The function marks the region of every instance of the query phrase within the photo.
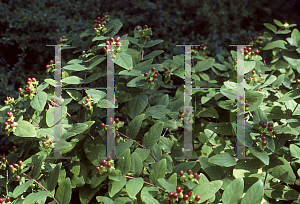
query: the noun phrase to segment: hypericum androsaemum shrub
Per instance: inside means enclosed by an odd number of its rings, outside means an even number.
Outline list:
[[[299,203],[299,155],[300,149],[298,140],[299,128],[299,74],[300,32],[296,29],[290,30],[294,25],[283,24],[274,19],[275,26],[269,23],[263,24],[273,33],[265,32],[249,38],[249,46],[239,51],[244,55],[245,79],[245,98],[236,98],[236,91],[231,88],[236,87],[237,52],[233,51],[226,61],[222,55],[217,55],[219,63],[205,51],[208,44],[200,42],[201,46],[192,47],[192,86],[203,87],[192,92],[192,107],[184,106],[184,53],[158,64],[152,64],[153,58],[163,53],[159,50],[149,53],[146,49],[163,42],[162,40],[153,40],[152,30],[147,25],[134,27],[134,37],[116,35],[123,24],[118,20],[112,19],[107,15],[95,19],[90,29],[82,33],[73,46],[61,49],[76,49],[73,53],[82,53],[79,57],[63,63],[61,75],[62,91],[62,107],[58,104],[54,96],[55,79],[47,79],[40,83],[34,78],[27,78],[27,85],[18,89],[19,99],[7,97],[5,104],[0,110],[3,132],[15,145],[8,155],[2,155],[1,166],[1,194],[0,203],[57,203],[61,204],[74,203],[158,203],[227,203]],[[106,61],[107,52],[111,52],[108,45],[116,45],[114,52],[115,86],[115,117],[106,119],[107,92],[93,87],[106,87],[107,66]],[[246,156],[253,159],[237,159],[235,150],[236,136],[236,111],[245,106],[245,142]],[[184,125],[185,121],[193,125],[193,148],[192,155],[198,159],[177,159],[184,156]],[[115,131],[115,152],[117,159],[106,153],[107,135]],[[46,159],[53,156],[59,140],[62,144],[62,157],[69,157],[72,159]],[[53,74],[57,61],[52,59],[45,67],[45,71]],[[260,56],[261,51],[273,55],[273,61],[267,65],[264,59]],[[61,138],[54,138],[56,124],[61,121]],[[32,116],[26,115],[28,103],[35,111]],[[92,88],[83,90],[65,89],[76,86]],[[54,118],[54,114],[60,108],[63,117]],[[181,83],[174,83],[174,77],[181,79]],[[62,36],[58,44],[67,42]],[[225,87],[230,89],[211,89]]]

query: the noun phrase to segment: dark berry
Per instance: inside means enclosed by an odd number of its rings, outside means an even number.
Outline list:
[[[198,194],[195,198],[196,201],[200,201],[201,198]]]
[[[147,81],[152,82],[152,79],[150,79]]]
[[[184,175],[184,171],[181,170],[179,173],[180,176],[183,176]]]
[[[179,193],[182,191],[181,187],[179,186],[176,188],[176,192]]]
[[[260,121],[259,124],[261,126],[265,123],[262,121]]]
[[[255,70],[252,70],[252,74],[255,74],[256,73]]]
[[[199,173],[194,173],[194,178],[197,178],[198,174]]]
[[[44,141],[43,143],[42,141],[42,145],[45,146],[48,144]]]
[[[182,117],[182,115],[178,115],[178,118],[181,119]]]
[[[174,193],[173,196],[173,198],[176,198],[174,199],[178,198],[178,193]]]
[[[107,163],[107,167],[110,168],[111,168],[112,164],[111,163]]]
[[[255,55],[255,52],[251,52],[251,55]]]
[[[193,174],[192,170],[190,169],[188,169],[187,173],[189,174]]]
[[[272,125],[271,127],[270,125],[268,128],[269,131],[272,131],[273,129]]]
[[[108,156],[107,159],[109,161],[113,158],[110,156]]]
[[[136,30],[139,30],[141,28],[137,27],[136,26]]]
[[[114,40],[113,36],[112,38],[111,36],[110,41],[113,42]]]
[[[157,78],[158,76],[159,75],[155,74],[154,73],[153,78]]]
[[[13,165],[9,165],[9,169],[14,169],[14,166]]]
[[[190,191],[186,194],[189,196],[193,195],[192,194]]]
[[[105,123],[101,123],[101,127],[104,128],[106,126]]]
[[[166,204],[171,204],[170,200],[166,200],[165,203]]]
[[[259,74],[259,77],[262,77],[262,74]]]
[[[202,175],[198,174],[197,179],[200,180],[201,176]]]
[[[273,126],[273,123],[268,123],[268,126]]]
[[[263,146],[266,146],[267,144],[266,140],[265,142],[264,140],[262,143]]]
[[[14,165],[15,168],[18,168],[19,165],[16,163]]]
[[[23,163],[23,161],[19,160],[18,163],[20,165],[24,164]]]
[[[183,197],[183,200],[188,200],[189,197],[186,193]]]
[[[100,166],[96,166],[96,170],[99,171],[100,171]]]
[[[246,55],[248,55],[248,51],[247,50],[243,53]]]
[[[156,68],[154,67],[153,67],[150,69],[154,72]]]
[[[46,135],[46,138],[49,139],[50,139],[50,135]]]
[[[144,73],[145,78],[147,75],[148,77],[148,73]]]
[[[179,110],[179,114],[183,114],[183,111],[181,110]]]
[[[3,162],[6,162],[7,160],[4,156],[2,159]]]
[[[100,170],[104,169],[104,166],[102,165],[98,166],[100,167]]]
[[[250,106],[248,102],[246,105],[246,107],[249,107]]]
[[[277,135],[277,131],[276,131],[271,132],[275,135],[276,133]]]
[[[118,132],[116,135],[116,138],[120,138],[120,134]]]
[[[155,74],[158,74],[158,71],[155,71]]]
[[[267,125],[265,123],[261,126],[264,128],[266,128]]]
[[[266,136],[262,136],[262,140],[266,140],[267,139]]]
[[[115,118],[115,122],[118,123],[119,122],[119,118]]]
[[[169,192],[168,196],[170,197],[168,198],[172,198],[173,196],[173,192]]]

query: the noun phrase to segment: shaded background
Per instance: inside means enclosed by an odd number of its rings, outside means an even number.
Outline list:
[[[118,18],[123,24],[119,34],[133,36],[133,30],[138,25],[144,26],[146,24],[153,29],[153,39],[164,39],[163,43],[153,47],[153,50],[160,49],[165,51],[154,62],[160,62],[173,56],[184,53],[183,47],[176,47],[176,44],[198,44],[207,42],[211,57],[215,57],[217,53],[228,57],[230,50],[236,48],[227,46],[231,44],[243,44],[248,43],[248,38],[266,30],[262,23],[273,23],[274,18],[282,22],[295,23],[299,25],[299,11],[300,1],[294,0],[278,0],[274,1],[264,0],[188,0],[159,0],[155,1],[125,0],[120,1],[100,0],[89,0],[72,2],[65,0],[58,1],[42,0],[2,0],[0,4],[0,98],[0,104],[4,105],[5,96],[18,97],[17,87],[25,85],[27,77],[35,77],[40,81],[51,76],[46,74],[45,66],[54,56],[54,48],[46,47],[46,44],[54,44],[63,35],[70,39],[74,38],[79,34],[89,28],[93,27],[93,20],[98,16],[102,17],[107,10],[112,18]],[[71,50],[65,50],[62,55],[65,60],[75,58]]]

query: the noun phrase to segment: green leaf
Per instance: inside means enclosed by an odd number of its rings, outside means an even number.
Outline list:
[[[144,135],[142,144],[148,149],[154,146],[158,141],[162,133],[163,128],[163,124],[164,123],[160,122],[152,126],[147,133],[149,133]]]
[[[95,137],[95,139],[88,138],[85,143],[84,146],[84,150],[87,157],[93,165],[98,166],[101,157],[106,157],[106,146],[101,142],[103,141],[101,137]]]
[[[14,190],[13,193],[13,197],[15,198],[17,197],[27,190],[32,183],[33,185],[34,180],[28,180],[28,181],[22,184],[17,186]]]
[[[176,187],[175,185],[168,182],[163,178],[159,178],[161,179],[158,179],[159,184],[168,192],[174,192],[176,191]]]
[[[109,185],[109,190],[108,188],[109,196],[112,197],[122,189],[126,183],[126,178],[124,174],[123,177],[122,175],[120,181],[113,181],[111,185]]]
[[[207,200],[213,196],[214,196],[216,192],[220,189],[223,183],[222,181],[218,180],[210,182],[208,184],[202,185],[197,185],[193,190],[194,195],[199,195],[201,198],[201,202],[203,202]]]
[[[269,23],[264,23],[263,25],[274,33],[278,32],[277,31],[277,30],[276,26],[273,25]]]
[[[143,57],[143,60],[153,59],[157,56],[163,53],[165,51],[161,50],[156,50]]]
[[[291,34],[291,37],[293,41],[293,45],[297,45],[299,43],[300,39],[300,34],[299,30],[296,29],[295,28]]]
[[[126,186],[126,190],[130,198],[133,198],[139,193],[143,186],[143,179],[140,177],[136,179],[131,179],[127,182]]]
[[[300,61],[299,59],[299,55],[295,52],[286,50],[282,50],[281,52],[282,56],[284,59],[285,60],[292,66],[299,66]]]
[[[87,70],[90,70],[102,62],[107,58],[100,55],[97,55],[95,56],[94,57],[90,59],[89,64],[91,65],[88,65]]]
[[[106,73],[102,72],[98,72],[91,74],[88,78],[87,76],[86,83],[86,84],[90,83],[100,78],[101,77],[106,75]]]
[[[34,163],[35,161],[33,168],[31,177],[34,179],[37,179],[39,176],[41,172],[41,168],[44,161],[46,157],[46,153],[44,151],[42,155],[37,155],[39,156],[35,155],[34,158]]]
[[[267,152],[264,151],[257,147],[250,147],[252,146],[248,147],[250,151],[251,155],[252,154],[263,162],[264,164],[269,165],[269,157],[267,153]]]
[[[46,103],[47,99],[47,94],[45,92],[41,91],[35,96],[34,96],[33,100],[31,100],[30,104],[32,108],[33,108],[40,111],[44,110],[44,107]]]
[[[139,155],[137,154],[139,153],[133,152],[131,158],[131,169],[133,173],[134,178],[135,177],[138,177],[140,174],[143,168],[142,160],[141,159]]]
[[[271,174],[274,177],[279,179],[284,182],[288,184],[294,184],[295,180],[296,180],[296,176],[294,173],[292,168],[287,160],[281,157],[279,157],[273,159],[269,166],[266,167],[267,172]]]
[[[263,184],[261,180],[259,180],[255,183],[248,189],[241,202],[241,204],[248,204],[261,203],[262,200],[264,195],[264,189]]]
[[[107,197],[101,196],[97,196],[96,198],[99,203],[102,202],[106,204],[115,204],[114,201]]]
[[[299,89],[295,89],[293,90],[288,92],[283,95],[283,97],[278,99],[278,102],[281,102],[288,101],[296,99],[300,97],[300,91]]]
[[[297,198],[299,201],[299,192],[298,192],[290,187],[285,185],[280,184],[268,189],[267,188],[264,193],[267,197],[278,200],[289,200],[293,201],[293,200],[297,201],[294,203],[298,203]]]
[[[120,157],[122,157],[125,159],[119,159],[117,163],[117,169],[120,169],[122,173],[122,174],[126,175],[129,171],[131,166],[130,149],[127,149],[121,153]]]
[[[222,195],[222,200],[224,204],[237,204],[241,198],[242,194],[243,194],[244,184],[243,178],[238,178],[234,180],[225,188],[225,189]]]
[[[88,125],[83,123],[77,123],[73,125],[68,129],[68,132],[73,132],[77,134],[79,134],[85,131],[88,127]]]
[[[253,70],[256,64],[256,62],[254,61],[244,61],[245,69],[245,73],[247,73]]]
[[[104,36],[96,36],[98,37],[94,37],[92,40],[92,42],[96,41],[105,40],[108,38]]]
[[[144,76],[141,76],[137,77],[131,80],[127,85],[129,87],[137,87],[145,85],[147,83],[144,78]]]
[[[132,69],[130,70],[124,70],[119,72],[118,75],[122,75],[133,76],[139,76],[137,77],[141,76],[141,71]]]
[[[68,89],[65,90],[70,97],[75,100],[78,101],[81,99],[81,93],[80,93],[76,90],[66,90]]]
[[[259,124],[260,121],[262,121],[267,124],[268,120],[266,116],[262,110],[260,109],[262,108],[259,108],[255,109],[253,116],[253,123],[255,124]]]
[[[133,98],[133,99],[127,102],[126,101],[127,109],[129,115],[132,119],[139,115],[145,108],[147,106],[148,102],[148,96],[144,94],[141,94],[134,97]]]
[[[82,84],[84,82],[83,79],[80,78],[76,76],[69,76],[71,77],[67,77],[61,80],[62,83],[71,84]]]
[[[80,38],[81,38],[92,35],[95,33],[94,29],[90,28],[92,29],[89,29],[85,30],[82,34],[81,32]]]
[[[30,193],[25,199],[23,202],[24,203],[32,203],[32,201],[38,201],[40,203],[45,201],[47,197],[50,193],[50,191],[41,191],[34,193]]]
[[[277,26],[282,27],[283,25],[281,22],[275,19],[273,19],[274,22]]]
[[[64,117],[65,116],[67,111],[67,107],[66,106],[62,106],[62,108],[58,107],[51,107],[46,113],[46,122],[48,126],[49,127],[55,126],[53,125],[57,123],[63,118],[61,117]],[[59,114],[60,113],[62,114]]]
[[[144,48],[148,48],[161,43],[165,41],[163,40],[157,39],[159,40],[152,40],[147,42],[144,46]]]
[[[133,119],[129,124],[127,129],[126,130],[126,135],[132,139],[134,139],[136,137],[140,130],[141,124],[142,126],[142,121],[144,120],[145,114],[140,114],[142,115],[139,115],[133,118]]]
[[[131,69],[133,66],[132,56],[126,53],[126,52],[122,52],[118,54],[117,54],[115,59],[115,63],[121,67],[125,68],[126,69]]]
[[[160,184],[158,183],[158,179],[163,178],[164,178],[164,177],[166,173],[166,159],[161,159],[159,162],[155,163],[153,168],[150,172],[150,177],[149,175],[150,183],[151,183],[155,185],[156,185]]]
[[[230,126],[230,122],[223,122],[219,123],[212,123],[208,124],[206,128],[213,131],[214,132],[218,134],[231,135],[233,134],[231,124]]]
[[[290,144],[289,149],[290,147],[291,156],[296,158],[299,159],[300,157],[300,149],[297,145],[293,144]]]
[[[21,120],[23,121],[19,122],[18,121],[18,125],[14,133],[16,136],[23,137],[35,137],[37,136],[36,133],[35,129],[33,125],[26,121]]]
[[[62,163],[60,163],[56,165],[54,169],[52,169],[45,179],[46,185],[45,185],[48,190],[50,191],[54,190],[57,184],[60,170],[62,165]]]
[[[85,186],[79,189],[79,193],[80,203],[84,203],[86,204],[90,203],[91,200],[95,195],[98,190],[97,188],[91,188],[89,185],[85,185]]]
[[[45,79],[44,81],[49,84],[55,87],[58,86],[60,86],[60,84],[56,81],[53,79]]]
[[[117,34],[123,25],[121,21],[118,19],[112,19],[114,20],[110,20],[105,26],[108,30],[109,32],[111,28],[112,30],[109,34],[109,36],[113,36]]]
[[[213,163],[220,166],[224,166],[226,167],[233,166],[237,164],[236,159],[231,156],[228,152],[226,152],[224,153],[219,154],[212,156],[213,157],[209,158],[209,162]]]
[[[288,49],[285,47],[285,43],[286,44],[288,43],[283,40],[277,40],[272,42],[267,43],[265,47],[262,48],[262,50],[270,50],[276,48],[276,47],[284,49]]]
[[[66,178],[66,179],[62,181],[57,189],[56,194],[55,192],[55,197],[59,204],[60,203],[66,203],[66,204],[70,203],[71,199],[72,190],[71,185],[70,178]]]
[[[195,70],[197,73],[200,72],[204,71],[212,67],[215,62],[215,59],[214,58],[210,58],[208,59],[207,59],[203,61],[199,61],[195,66]]]
[[[220,166],[218,166],[209,162],[207,157],[201,157],[199,160],[200,164],[202,168],[207,174],[211,179],[215,179],[216,180],[221,178],[224,174],[225,173],[222,167]]]
[[[71,65],[67,65],[63,67],[63,70],[77,71],[81,71],[86,69],[87,68],[83,65],[77,64],[69,64]]]

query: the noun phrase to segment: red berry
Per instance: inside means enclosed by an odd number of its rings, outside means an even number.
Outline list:
[[[107,163],[107,167],[110,168],[111,168],[112,164],[111,163]]]
[[[188,200],[189,197],[186,193],[183,197],[183,200]]]
[[[272,125],[271,127],[270,125],[268,128],[269,131],[272,131],[273,129]]]
[[[119,118],[115,118],[115,122],[118,123],[119,122]]]
[[[108,127],[107,129],[108,131],[112,131],[112,127]]]
[[[50,135],[46,135],[46,138],[49,139],[50,139]]]
[[[148,77],[148,73],[144,73],[145,78],[147,75]]]
[[[155,74],[158,74],[158,71],[155,71]]]
[[[246,107],[249,107],[250,106],[249,103],[246,103]]]
[[[195,198],[196,201],[200,201],[201,198],[198,194]]]
[[[260,121],[259,124],[261,126],[265,123],[262,121]]]
[[[266,140],[265,142],[264,140],[262,143],[263,146],[266,146],[267,144]]]
[[[121,38],[119,37],[118,36],[115,40],[116,42],[120,42]]]
[[[297,84],[300,84],[300,80],[298,78],[296,81]]]
[[[7,126],[8,124],[8,122],[4,122],[4,125]]]
[[[182,115],[178,115],[178,118],[181,119],[182,117]]]
[[[18,163],[20,165],[24,164],[23,163],[23,161],[19,160]]]
[[[21,92],[22,90],[22,88],[18,88],[18,91]]]
[[[254,53],[256,54],[259,54],[259,51],[257,50],[256,49]]]
[[[110,45],[111,43],[112,42],[106,41],[106,45]]]
[[[17,180],[20,180],[20,176],[18,174],[16,177]]]
[[[148,27],[147,25],[144,25],[144,29]]]
[[[110,41],[113,42],[114,40],[113,36],[112,38],[111,36]]]
[[[247,50],[243,53],[246,55],[248,55],[248,51]]]
[[[100,171],[100,166],[96,166],[96,170],[99,171]]]
[[[277,131],[276,131],[271,132],[275,135],[276,133],[277,135]]]
[[[259,37],[260,36],[263,34],[259,33]]]
[[[183,111],[181,110],[179,110],[179,114],[183,114]]]
[[[4,156],[2,159],[3,162],[6,162],[7,160]]]
[[[14,124],[14,120],[10,120],[10,123],[13,124]]]
[[[200,180],[201,176],[202,175],[198,174],[197,179]]]
[[[198,174],[196,173],[194,173],[194,178],[197,178],[198,176]]]
[[[266,140],[267,139],[266,136],[262,136],[262,140]]]
[[[48,144],[44,141],[43,143],[42,141],[42,145],[45,146]]]
[[[170,197],[168,198],[172,198],[173,196],[173,192],[169,192],[168,196]]]
[[[109,161],[113,158],[110,156],[108,156],[107,159]]]
[[[35,201],[35,204],[39,204],[39,202],[37,201]]]
[[[152,79],[150,79],[147,81],[152,82]]]
[[[141,28],[137,27],[136,26],[136,30],[139,30]]]
[[[181,187],[179,186],[176,188],[176,192],[179,193],[182,191]]]
[[[4,201],[1,197],[0,199],[0,203],[3,203]]]
[[[155,74],[154,73],[153,78],[157,78],[158,76],[159,75]]]
[[[267,125],[265,123],[261,126],[264,128],[266,128]]]
[[[103,49],[106,53],[107,49],[105,46]]]
[[[85,51],[83,49],[82,54],[85,54]]]
[[[180,176],[183,176],[184,175],[184,171],[181,170],[179,173]]]
[[[251,52],[251,55],[255,55],[255,53],[253,52]]]
[[[120,134],[118,132],[116,135],[116,138],[120,138]]]
[[[6,202],[9,202],[10,201],[10,197],[6,197]]]
[[[30,78],[28,78],[27,81],[32,81],[32,79]]]
[[[193,195],[192,194],[190,191],[186,194],[189,196]]]
[[[90,99],[91,97],[91,95],[89,94],[87,94],[87,98]]]
[[[268,126],[273,126],[273,123],[268,123]]]
[[[101,127],[104,128],[106,126],[105,123],[101,123]]]
[[[14,166],[13,165],[9,165],[9,169],[14,169]]]
[[[171,204],[170,200],[166,200],[165,203],[166,204]]]
[[[173,198],[176,198],[174,199],[178,198],[178,193],[174,193],[173,196]]]
[[[247,50],[247,47],[244,47],[244,50]]]
[[[193,174],[192,170],[190,169],[188,169],[187,173],[189,174]]]
[[[114,121],[113,118],[109,118],[108,123],[109,124],[111,124],[109,125],[113,124]]]
[[[154,72],[156,68],[154,67],[153,67],[150,69]]]
[[[106,165],[107,163],[107,162],[104,158],[101,162],[101,164]]]
[[[48,142],[51,144],[54,142],[52,141]]]
[[[12,124],[10,124],[10,128],[13,128],[15,126]]]
[[[22,97],[24,97],[24,94],[22,93],[19,95]]]
[[[105,168],[103,167],[105,166],[101,165],[99,166],[101,170]]]
[[[15,162],[14,167],[18,168],[20,166],[16,163]]]
[[[89,99],[87,97],[85,101],[88,103],[89,101]]]

